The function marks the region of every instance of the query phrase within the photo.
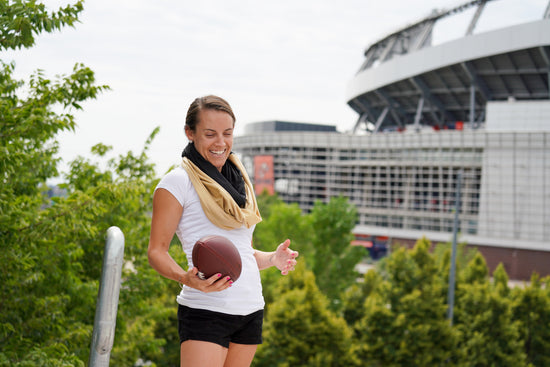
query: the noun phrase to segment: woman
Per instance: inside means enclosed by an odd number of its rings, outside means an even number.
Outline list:
[[[261,220],[251,183],[243,166],[231,151],[232,147],[235,117],[229,104],[222,98],[210,95],[195,100],[190,106],[186,117],[185,132],[189,142],[183,153],[182,165],[168,173],[157,186],[153,198],[153,211],[148,255],[151,266],[163,276],[183,284],[182,290],[177,297],[178,307],[178,318],[181,347],[181,366],[224,366],[228,367],[249,366],[261,341],[264,302],[259,271],[275,265],[284,276],[295,267],[298,253],[289,249],[290,240],[286,240],[273,252],[262,252],[252,248],[252,235],[256,224]],[[242,261],[241,277],[236,282],[219,274],[202,281],[198,276],[198,269],[192,266],[192,249],[195,242],[206,235],[221,235],[231,240],[239,250]],[[185,272],[171,257],[168,251],[174,232],[179,237],[191,268]]]

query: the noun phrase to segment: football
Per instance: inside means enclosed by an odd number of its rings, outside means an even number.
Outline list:
[[[236,281],[240,276],[242,268],[242,262],[238,250],[230,240],[222,236],[213,235],[209,235],[198,240],[193,247],[192,256],[193,265],[199,270],[198,276],[202,279],[206,279],[220,272],[223,276],[229,276],[232,281]]]

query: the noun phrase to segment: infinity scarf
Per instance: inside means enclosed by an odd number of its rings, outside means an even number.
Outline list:
[[[244,224],[249,228],[262,220],[257,204],[252,185],[244,167],[235,155],[231,153],[220,171],[200,155],[192,143],[189,143],[183,152],[182,166],[188,174],[195,189],[199,196],[203,210],[211,222],[221,228],[228,230],[238,228]]]

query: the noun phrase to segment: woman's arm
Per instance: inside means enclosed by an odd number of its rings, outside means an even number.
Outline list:
[[[186,272],[179,265],[169,254],[169,249],[170,243],[174,235],[183,211],[182,207],[175,197],[167,190],[160,188],[155,191],[153,198],[153,212],[152,216],[150,238],[148,248],[148,259],[151,266],[161,275],[167,278],[197,289],[205,292],[218,291],[225,289],[232,284],[226,279],[220,279],[217,274],[206,280],[201,280],[197,275],[198,270],[194,268]]]
[[[290,240],[288,239],[282,243],[278,246],[276,251],[270,252],[265,252],[257,250],[254,251],[254,255],[256,259],[259,269],[262,270],[268,268],[272,266],[276,266],[280,270],[282,275],[287,275],[289,271],[293,271],[294,267],[297,263],[295,258],[299,255],[297,251],[289,250]]]

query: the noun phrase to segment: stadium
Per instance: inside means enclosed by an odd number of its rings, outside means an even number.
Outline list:
[[[375,258],[394,244],[412,245],[418,238],[425,237],[434,242],[451,242],[455,212],[458,208],[459,242],[475,247],[483,254],[491,271],[501,262],[511,279],[527,280],[534,271],[544,276],[550,274],[550,18],[550,1],[538,20],[478,33],[474,30],[489,3],[498,10],[498,1],[467,1],[450,9],[434,10],[430,15],[387,35],[365,49],[363,62],[347,86],[347,103],[358,115],[353,131],[339,133],[334,126],[277,121],[263,121],[247,125],[243,135],[235,137],[234,148],[249,169],[257,192],[276,192],[286,203],[297,203],[305,213],[318,201],[327,202],[331,197],[344,195],[357,207],[359,216],[354,232],[357,240],[354,244],[365,245]],[[460,38],[433,45],[433,31],[438,22],[460,14],[471,14],[465,32]]]

